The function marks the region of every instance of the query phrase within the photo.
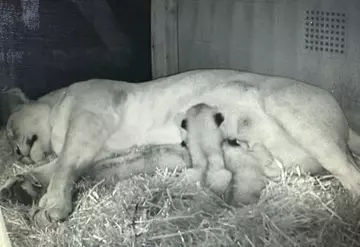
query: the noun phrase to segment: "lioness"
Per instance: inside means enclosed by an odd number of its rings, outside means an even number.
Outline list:
[[[181,127],[187,132],[185,142],[190,154],[192,164],[192,168],[188,169],[186,172],[190,182],[194,182],[198,181],[208,187],[218,195],[222,195],[227,189],[232,177],[231,172],[225,169],[224,158],[222,147],[224,139],[222,132],[219,128],[224,120],[224,116],[215,108],[202,103],[194,106],[189,109],[181,123]]]
[[[41,161],[45,155],[54,151],[58,157],[55,161],[38,168],[22,177],[36,180],[47,189],[39,203],[38,218],[53,221],[66,219],[71,211],[71,190],[74,182],[94,165],[134,146],[164,144],[176,144],[181,142],[180,126],[185,112],[192,106],[201,103],[216,107],[221,111],[225,119],[221,126],[224,135],[229,139],[238,139],[248,141],[251,147],[254,143],[261,143],[287,168],[298,164],[303,172],[317,173],[324,168],[335,175],[347,189],[356,194],[360,194],[360,172],[348,148],[356,154],[360,154],[360,138],[356,133],[350,130],[343,113],[338,104],[329,93],[319,88],[291,79],[220,69],[218,70],[195,70],[139,84],[105,80],[91,80],[77,83],[49,94],[32,103],[19,108],[10,116],[7,125],[7,135],[18,159],[28,163]],[[8,190],[14,183],[8,183],[2,190]]]

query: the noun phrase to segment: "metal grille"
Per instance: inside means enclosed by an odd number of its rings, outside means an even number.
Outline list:
[[[337,53],[343,54],[345,52],[346,22],[346,15],[345,13],[308,10],[305,13],[304,28],[305,26],[305,49],[307,50],[320,52]]]

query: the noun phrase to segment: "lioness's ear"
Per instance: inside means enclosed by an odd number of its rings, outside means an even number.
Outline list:
[[[213,115],[214,119],[214,120],[216,124],[218,127],[222,124],[224,120],[224,116],[220,113],[217,113]]]
[[[187,123],[187,119],[183,119],[181,123],[181,128],[185,129],[186,130],[187,130],[187,126],[188,128]]]

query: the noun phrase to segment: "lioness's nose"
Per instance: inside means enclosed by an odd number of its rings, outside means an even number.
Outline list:
[[[29,157],[30,152],[30,148],[27,145],[23,147],[18,145],[17,145],[15,149],[14,150],[15,155],[15,159],[19,161],[24,164],[31,164],[33,163],[31,159]]]
[[[32,135],[32,136],[27,138],[26,141],[26,145],[20,145],[22,146],[17,145],[15,151],[16,155],[20,156],[25,157],[29,156],[30,152],[31,149],[34,143],[38,138],[37,135]]]

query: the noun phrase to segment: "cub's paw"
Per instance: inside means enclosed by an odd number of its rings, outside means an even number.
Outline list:
[[[46,227],[51,225],[54,223],[66,220],[70,214],[72,210],[72,206],[71,195],[67,195],[63,193],[54,193],[56,192],[51,193],[47,192],[40,200],[39,207],[33,208],[30,212],[30,216],[33,221],[40,227]]]
[[[236,146],[225,143],[224,142],[223,147],[225,164],[225,168],[230,171],[234,173],[240,172],[244,164],[245,165],[251,165],[249,164],[257,165],[257,160],[253,152],[249,149],[245,149],[240,146]]]
[[[253,152],[255,156],[259,161],[260,165],[264,167],[269,165],[273,163],[274,159],[272,155],[269,151],[264,145],[259,143],[255,143],[252,148]]]
[[[258,188],[260,183],[259,183],[255,181],[253,183],[249,182],[250,183],[244,183],[235,179],[234,183],[230,186],[229,187],[225,194],[225,202],[226,200],[229,205],[232,205],[236,207],[241,207],[246,205],[253,204],[257,203],[260,197],[262,189]],[[255,186],[253,188],[252,186],[255,182]]]
[[[232,178],[232,174],[229,170],[223,169],[220,170],[214,171],[209,171],[207,172],[205,182],[206,180],[206,185],[215,193],[219,195],[222,195],[228,188],[230,184]]]
[[[232,196],[231,200],[230,200],[229,204],[234,206],[237,207],[241,207],[246,205],[255,204],[259,201],[260,195],[262,193],[258,192],[251,192],[241,193],[235,192]]]
[[[258,161],[258,165],[263,171],[265,175],[273,180],[275,180],[279,179],[282,172],[282,166],[280,162],[273,157],[273,156],[265,146],[261,144],[257,143],[253,145],[253,151],[254,155]]]
[[[243,167],[242,171],[233,175],[233,178],[225,197],[225,200],[230,204],[236,206],[241,206],[255,203],[259,200],[261,192],[265,188],[266,184],[264,180],[264,177],[260,171],[253,166],[249,166],[247,167]]]
[[[14,203],[19,203],[27,205],[31,205],[37,202],[43,193],[45,189],[38,181],[35,177],[30,174],[20,174],[15,176],[8,179],[5,183],[0,189],[0,200],[9,200]]]
[[[183,173],[183,180],[187,183],[193,184],[200,183],[202,182],[204,175],[204,171],[202,169],[188,168]]]

